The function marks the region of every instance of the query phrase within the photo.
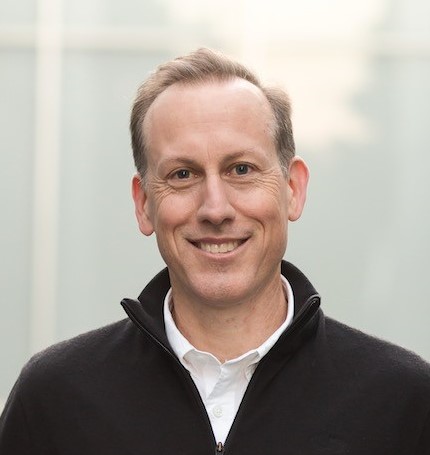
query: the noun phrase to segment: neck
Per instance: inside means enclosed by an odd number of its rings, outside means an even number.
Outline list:
[[[284,293],[281,280],[276,285],[262,296],[249,301],[227,306],[194,304],[190,300],[182,299],[173,292],[173,302],[172,313],[175,323],[179,330],[195,348],[212,354],[221,362],[237,357],[260,346],[265,341],[280,327],[285,320],[287,312],[287,302]]]

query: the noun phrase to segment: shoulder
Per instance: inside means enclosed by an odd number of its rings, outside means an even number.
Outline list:
[[[365,377],[376,380],[378,378],[405,385],[409,382],[415,385],[420,385],[430,393],[430,364],[413,352],[389,342],[355,329],[326,316],[325,321],[325,337],[328,349],[328,354],[337,367],[358,373],[362,373]]]
[[[34,387],[43,384],[47,386],[57,383],[65,378],[73,378],[84,374],[88,375],[100,373],[112,362],[118,362],[128,350],[132,350],[133,338],[140,336],[130,320],[125,319],[115,323],[93,330],[53,345],[33,356],[23,368],[18,381],[22,386]]]
[[[125,319],[88,332],[87,332],[66,340],[57,343],[34,355],[29,361],[28,366],[42,362],[50,362],[51,360],[60,361],[66,358],[69,360],[76,358],[81,358],[87,355],[91,355],[92,351],[107,350],[111,348],[115,345],[120,344],[128,334],[129,328],[129,320]]]

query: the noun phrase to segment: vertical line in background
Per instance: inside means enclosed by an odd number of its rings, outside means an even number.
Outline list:
[[[38,0],[37,32],[36,41],[35,112],[35,134],[33,199],[32,274],[30,336],[30,352],[33,353],[55,342],[56,322],[57,257],[58,247],[59,168],[60,113],[62,47],[61,42],[61,0]]]

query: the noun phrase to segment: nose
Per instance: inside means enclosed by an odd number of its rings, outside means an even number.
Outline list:
[[[197,218],[199,222],[208,222],[214,225],[219,225],[228,220],[230,221],[234,219],[236,211],[231,203],[231,189],[227,188],[227,183],[223,181],[219,175],[211,175],[206,177],[202,190],[199,206],[197,213]]]

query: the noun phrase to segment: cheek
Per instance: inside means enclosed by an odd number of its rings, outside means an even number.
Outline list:
[[[276,191],[269,191],[257,188],[253,188],[246,192],[237,195],[236,200],[237,207],[241,207],[241,211],[248,216],[256,219],[263,223],[270,221],[277,224],[275,227],[279,227],[279,223],[287,225],[286,224],[288,217],[288,198],[286,194],[281,192],[281,191],[278,187]]]
[[[154,229],[157,235],[163,235],[171,233],[173,229],[182,225],[189,221],[190,217],[194,210],[194,199],[191,197],[184,197],[184,195],[170,195],[157,203],[156,205],[153,216],[154,224]]]

